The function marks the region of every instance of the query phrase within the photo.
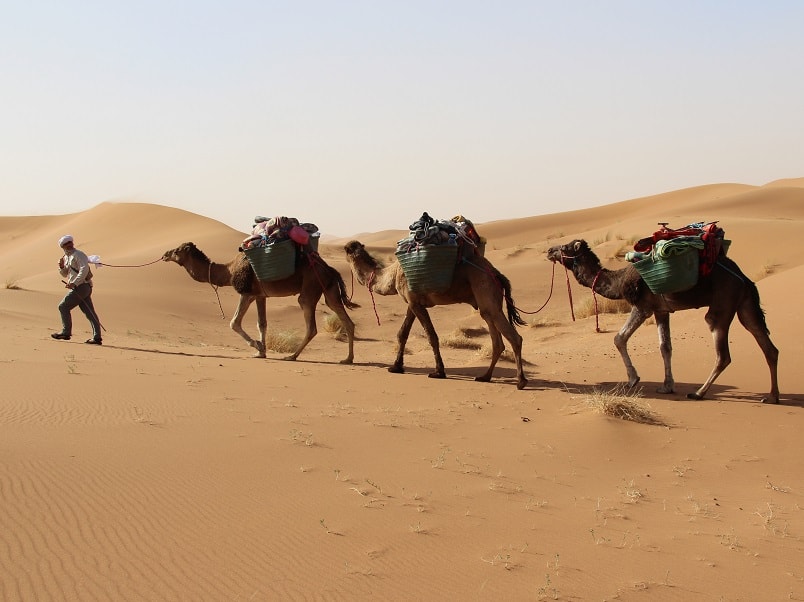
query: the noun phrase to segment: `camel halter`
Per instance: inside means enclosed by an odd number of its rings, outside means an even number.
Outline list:
[[[596,273],[591,286],[595,310],[596,328],[596,332],[600,333],[601,332],[599,325],[599,311],[596,290],[596,286],[599,278],[603,270],[601,269]],[[578,256],[570,256],[561,252],[562,264],[564,267],[567,280],[567,286],[571,311],[573,321],[575,321],[571,289],[569,276],[569,272],[563,260],[566,259],[572,259],[574,264]]]

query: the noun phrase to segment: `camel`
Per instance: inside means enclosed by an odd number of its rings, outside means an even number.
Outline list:
[[[438,293],[417,293],[410,291],[402,267],[396,259],[386,266],[371,256],[363,244],[357,241],[351,241],[345,245],[344,250],[353,273],[360,284],[369,286],[369,290],[381,295],[400,295],[408,304],[407,312],[397,335],[398,347],[395,362],[387,369],[393,373],[404,373],[404,349],[414,320],[418,319],[425,330],[435,358],[435,371],[429,374],[430,378],[446,378],[445,368],[439,349],[439,341],[427,308],[439,305],[466,303],[479,310],[481,316],[487,324],[492,342],[492,359],[487,371],[474,379],[480,382],[489,382],[496,364],[504,349],[503,336],[508,340],[515,356],[517,371],[517,388],[522,390],[528,382],[524,374],[521,351],[522,338],[514,326],[525,324],[515,306],[511,294],[511,284],[507,278],[482,257],[476,256],[457,265],[452,282],[448,290]],[[509,315],[507,319],[501,309],[504,301]]]
[[[340,319],[348,338],[348,356],[339,363],[348,364],[353,363],[354,324],[346,310],[360,307],[348,299],[344,282],[339,272],[325,263],[317,253],[299,253],[294,274],[284,279],[275,281],[262,281],[258,280],[246,256],[241,252],[231,261],[225,264],[213,262],[190,241],[164,253],[163,260],[174,262],[183,267],[194,280],[209,283],[214,286],[232,286],[242,296],[229,326],[257,351],[254,357],[266,358],[266,298],[298,295],[298,302],[304,314],[306,333],[296,352],[282,359],[294,361],[317,333],[315,314],[316,306],[323,293],[325,302]],[[254,300],[257,306],[260,340],[256,341],[241,327],[242,319]]]
[[[705,318],[713,337],[716,353],[716,362],[707,380],[694,392],[687,395],[688,399],[703,399],[711,385],[731,362],[728,338],[729,329],[736,313],[741,324],[754,336],[764,355],[770,371],[771,389],[768,397],[762,398],[762,402],[779,403],[779,394],[777,378],[778,350],[771,341],[756,285],[744,275],[738,266],[721,251],[711,273],[701,277],[690,290],[669,294],[654,294],[631,263],[618,271],[604,268],[585,240],[574,240],[568,244],[551,247],[547,252],[548,260],[560,263],[571,270],[580,284],[609,299],[625,299],[632,307],[629,317],[614,338],[614,343],[622,358],[627,372],[629,388],[635,386],[641,380],[627,352],[627,341],[642,323],[653,314],[656,321],[665,373],[663,385],[657,389],[657,393],[674,393],[674,382],[671,366],[672,347],[669,322],[670,314],[680,310],[708,307]]]

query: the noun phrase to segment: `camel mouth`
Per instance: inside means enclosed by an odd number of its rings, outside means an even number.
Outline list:
[[[561,262],[563,253],[561,247],[551,247],[547,252],[547,259],[554,263]]]

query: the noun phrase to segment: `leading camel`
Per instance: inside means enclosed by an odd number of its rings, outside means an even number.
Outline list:
[[[299,253],[294,274],[281,280],[271,281],[258,280],[245,254],[239,253],[231,262],[224,264],[211,262],[208,257],[190,241],[164,253],[163,261],[172,261],[183,267],[194,280],[209,283],[214,286],[232,286],[241,294],[238,306],[229,326],[247,341],[249,345],[257,350],[255,357],[265,358],[266,354],[265,344],[267,323],[266,314],[266,298],[298,295],[298,302],[303,312],[306,325],[305,337],[294,353],[284,359],[294,361],[317,333],[315,309],[323,293],[325,302],[339,318],[346,332],[348,343],[348,356],[339,363],[348,364],[353,363],[354,324],[346,310],[359,307],[348,299],[343,279],[338,271],[326,264],[318,254]],[[257,306],[260,341],[253,340],[243,329],[241,323],[247,310],[255,300]]]
[[[669,322],[670,313],[681,310],[708,307],[705,318],[713,337],[716,353],[716,362],[709,377],[696,392],[686,395],[691,399],[702,399],[714,381],[731,362],[728,338],[729,328],[736,314],[742,325],[754,336],[764,355],[770,370],[771,388],[769,395],[763,402],[779,403],[777,376],[778,350],[771,341],[756,285],[744,275],[736,263],[721,252],[710,275],[700,277],[696,285],[687,291],[669,294],[654,294],[632,264],[618,270],[605,269],[585,240],[575,240],[567,244],[552,247],[546,252],[549,260],[560,263],[572,271],[579,283],[610,299],[625,299],[632,307],[630,315],[613,340],[626,366],[629,386],[634,387],[640,379],[627,351],[627,340],[647,318],[653,315],[656,320],[665,372],[664,383],[656,392],[672,393],[675,387],[671,367],[672,349]]]
[[[483,375],[477,377],[475,381],[490,382],[494,368],[504,349],[503,336],[510,342],[516,361],[518,390],[524,388],[527,383],[524,373],[521,353],[522,338],[514,326],[525,324],[514,305],[510,281],[484,258],[477,256],[456,266],[452,282],[448,290],[438,293],[418,293],[410,291],[402,267],[396,259],[386,267],[369,254],[362,243],[352,240],[344,246],[348,262],[357,280],[363,285],[367,284],[370,290],[381,295],[399,294],[408,304],[407,312],[397,335],[398,345],[396,358],[389,371],[395,373],[404,373],[403,359],[405,346],[414,320],[418,319],[425,330],[435,357],[436,367],[428,376],[432,378],[446,378],[445,369],[439,348],[439,341],[427,308],[439,305],[466,303],[479,310],[481,316],[487,324],[492,342],[492,356],[489,368]],[[509,315],[506,319],[502,307],[504,301]]]

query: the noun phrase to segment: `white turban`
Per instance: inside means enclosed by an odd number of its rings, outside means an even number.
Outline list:
[[[64,235],[59,239],[58,243],[60,247],[63,247],[66,243],[71,242],[73,242],[73,237],[70,235]]]

